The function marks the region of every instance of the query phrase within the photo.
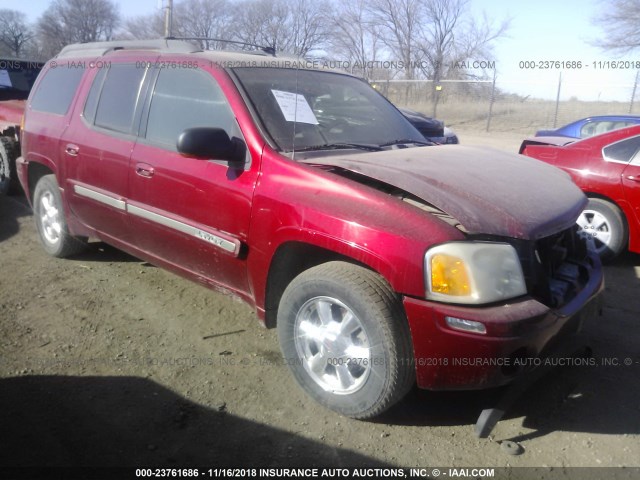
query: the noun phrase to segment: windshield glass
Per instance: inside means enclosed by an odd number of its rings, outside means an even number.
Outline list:
[[[325,148],[368,148],[398,142],[424,144],[424,138],[385,98],[364,82],[354,77],[331,72],[277,68],[234,68],[235,72],[259,116],[264,128],[282,151],[319,150]]]

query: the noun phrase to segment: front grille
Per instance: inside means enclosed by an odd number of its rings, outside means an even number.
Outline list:
[[[556,308],[568,303],[581,289],[588,279],[588,259],[586,243],[577,235],[578,227],[576,225],[558,233],[534,242],[517,240],[513,242],[520,258],[528,290],[531,295],[549,307]]]

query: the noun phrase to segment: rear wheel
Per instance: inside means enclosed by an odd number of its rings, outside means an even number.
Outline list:
[[[86,241],[69,234],[64,213],[62,200],[55,176],[51,174],[40,178],[35,189],[33,203],[35,223],[42,244],[46,252],[55,257],[66,257],[79,253],[85,249]]]
[[[278,335],[283,355],[296,380],[311,397],[328,408],[346,416],[363,419],[379,415],[401,399],[414,383],[413,353],[408,325],[398,298],[385,281],[376,273],[361,267],[342,262],[330,262],[305,271],[293,280],[283,294],[278,311]]]
[[[604,260],[612,259],[621,253],[625,249],[627,238],[627,230],[625,221],[621,212],[616,206],[607,201],[597,198],[591,198],[587,207],[581,214],[577,221],[580,228],[580,234],[586,241],[589,248],[594,251]]]

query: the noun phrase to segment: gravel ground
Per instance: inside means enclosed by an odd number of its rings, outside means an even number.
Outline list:
[[[640,308],[640,256],[627,254],[606,268],[607,285],[603,318],[586,328],[592,339],[595,366],[561,366],[538,382],[510,410],[488,439],[477,439],[472,432],[478,413],[497,399],[502,391],[437,393],[413,390],[404,401],[376,421],[364,422],[343,418],[317,405],[298,388],[281,359],[275,331],[261,328],[250,308],[235,299],[212,292],[98,242],[87,253],[63,261],[46,256],[37,240],[30,209],[22,197],[0,197],[0,466],[142,466],[320,467],[397,466],[405,467],[602,466],[640,466],[640,329],[638,323]],[[516,456],[505,453],[503,442],[509,440],[519,443],[525,452]]]

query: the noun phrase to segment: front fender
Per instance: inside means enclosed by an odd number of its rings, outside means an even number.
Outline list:
[[[321,169],[293,162],[266,150],[261,177],[254,196],[249,242],[248,274],[258,309],[263,308],[265,303],[265,289],[272,260],[278,248],[290,241],[305,244],[332,252],[367,266],[382,275],[396,292],[417,297],[424,297],[424,280],[423,265],[425,250],[433,244],[465,237],[460,231],[420,209],[372,187]]]

